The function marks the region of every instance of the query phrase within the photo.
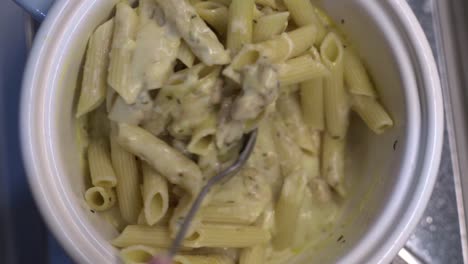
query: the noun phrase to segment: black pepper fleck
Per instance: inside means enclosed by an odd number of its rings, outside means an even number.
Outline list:
[[[191,16],[191,19],[195,19],[196,17],[195,13],[194,15]]]
[[[92,214],[93,213],[94,215],[95,211],[94,210],[90,210]]]
[[[341,19],[341,24],[345,24],[345,20],[343,19]]]
[[[341,236],[337,239],[337,242],[341,242],[339,241],[343,240],[344,236],[343,235],[339,235]]]
[[[180,99],[178,99],[175,101],[179,104],[181,104],[181,103]]]
[[[165,97],[169,100],[172,100],[173,98],[173,97],[169,95]]]
[[[399,140],[395,140],[393,146],[393,150],[395,151],[397,147],[398,141]]]

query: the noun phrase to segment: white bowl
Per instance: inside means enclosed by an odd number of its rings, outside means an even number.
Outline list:
[[[378,137],[369,132],[360,121],[356,121],[351,130],[350,161],[347,168],[349,181],[354,182],[343,218],[329,238],[323,241],[320,247],[311,248],[297,258],[296,263],[389,263],[405,242],[422,214],[430,196],[435,181],[440,158],[444,125],[442,98],[436,65],[428,43],[412,11],[404,0],[326,0],[322,6],[337,22],[344,21],[342,26],[368,65],[383,101],[397,124],[392,130]],[[107,223],[83,207],[84,179],[80,169],[74,119],[75,89],[87,42],[91,32],[111,14],[115,0],[63,0],[56,3],[37,35],[24,78],[21,112],[22,149],[31,187],[35,198],[48,225],[71,256],[79,263],[118,263],[117,251],[107,242],[117,234]],[[340,235],[344,236],[345,243],[336,241]]]

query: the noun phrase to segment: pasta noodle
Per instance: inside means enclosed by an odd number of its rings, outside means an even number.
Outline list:
[[[129,223],[136,223],[138,215],[142,207],[142,203],[139,187],[140,178],[138,172],[136,157],[126,151],[117,143],[115,138],[112,135],[110,139],[111,145],[111,156],[112,162],[118,181],[116,188],[117,195],[119,202],[119,206],[123,219]]]
[[[350,104],[348,96],[344,86],[343,67],[344,67],[343,58],[343,46],[341,41],[337,35],[333,33],[329,33],[325,38],[320,48],[320,52],[324,63],[331,71],[331,75],[325,78],[324,98],[325,102],[325,117],[327,130],[333,137],[340,138],[344,138],[346,134],[349,122],[349,112]]]
[[[316,15],[315,10],[310,0],[288,0],[283,2],[290,12],[292,17],[297,25],[302,26],[311,24],[317,27],[318,37],[316,40],[318,41],[322,40],[325,35],[326,30],[325,29],[321,22]]]
[[[298,98],[292,94],[288,94],[280,97],[277,102],[277,107],[278,111],[282,117],[290,135],[292,135],[294,141],[303,149],[313,154],[318,155],[319,153],[319,146],[317,141],[313,137],[311,132],[304,122]]]
[[[155,0],[162,8],[167,18],[171,20],[175,25],[180,34],[185,41],[191,48],[195,55],[203,62],[207,65],[221,64],[220,65],[229,63],[230,57],[228,53],[219,41],[214,33],[199,16],[196,12],[195,8],[189,4],[186,0]]]
[[[236,54],[240,49],[244,45],[252,42],[253,20],[254,0],[244,0],[242,1],[232,1],[229,8],[229,18],[228,27],[227,42],[227,46],[230,50],[232,54]]]
[[[212,1],[204,1],[196,4],[195,5],[196,10],[200,17],[205,20],[208,24],[214,28],[216,32],[222,36],[226,35],[227,27],[227,22],[226,18],[228,15],[228,9],[225,5]]]
[[[159,222],[166,214],[168,210],[169,206],[169,202],[168,185],[166,179],[161,176],[148,165],[146,163],[142,163],[143,182],[142,193],[144,204],[144,214],[147,224],[151,226]]]
[[[323,131],[325,128],[324,105],[324,87],[324,83],[323,78],[316,78],[304,82],[300,84],[300,93],[301,105],[304,121],[312,131],[313,130]]]
[[[176,264],[234,264],[233,260],[226,256],[218,255],[204,255],[206,256],[199,255],[179,255],[174,257],[174,259],[173,263]]]
[[[270,239],[269,233],[265,230],[257,227],[247,226],[225,225],[200,225],[191,236],[186,239],[184,243],[185,246],[197,248],[204,247],[231,248],[243,248],[260,244],[265,243]],[[229,236],[229,240],[225,238]]]
[[[159,252],[160,252],[164,251],[160,249],[154,249],[154,248],[142,245],[135,245],[133,246],[127,247],[123,249],[120,251],[120,255],[124,263],[129,264],[145,264],[149,262],[152,258],[155,255]]]
[[[324,137],[323,149],[322,156],[322,173],[329,185],[333,188],[342,196],[346,196],[346,190],[344,184],[344,159],[345,143],[344,139],[336,139],[326,133]]]
[[[90,172],[91,179],[93,185],[106,188],[110,188],[115,187],[117,183],[117,179],[113,168],[111,163],[109,149],[108,151],[108,146],[104,140],[95,140],[97,139],[91,141],[88,147],[88,160]]]
[[[109,63],[108,54],[110,50],[111,41],[114,24],[114,20],[109,20],[109,21],[100,26],[90,38],[86,58],[83,75],[82,88],[78,104],[76,116],[77,118],[95,109],[103,102],[106,97],[107,83],[107,70]]]
[[[189,67],[189,68],[193,66],[195,61],[195,56],[188,46],[184,43],[183,42],[179,48],[177,57],[185,66]]]
[[[393,126],[393,121],[388,114],[381,104],[374,98],[365,96],[354,95],[352,98],[353,102],[353,108],[360,116],[371,130],[377,134],[381,134],[387,129]]]
[[[110,62],[108,74],[108,84],[128,103],[132,103],[135,101],[138,91],[130,90],[131,72],[131,62],[134,50],[136,45],[135,41],[137,32],[138,18],[136,12],[127,4],[121,1],[116,8],[116,12],[112,44],[112,48],[110,54]]]
[[[270,15],[262,16],[254,21],[253,42],[256,43],[268,40],[284,32],[288,24],[289,12],[280,12]]]
[[[295,58],[285,62],[285,64],[280,68],[279,73],[279,80],[282,86],[289,86],[303,82],[311,79],[324,77],[330,74],[327,69],[323,64],[319,62],[314,60],[311,55],[303,55],[303,56]]]
[[[100,211],[104,211],[110,209],[115,203],[116,199],[114,191],[111,189],[110,189],[97,186],[87,189],[85,193],[85,199],[89,207],[93,210]]]
[[[376,92],[373,87],[368,75],[362,63],[355,53],[355,52],[350,49],[346,49],[344,53],[344,68],[345,80],[347,84],[349,91],[351,94],[367,96],[375,98],[377,97]]]
[[[179,185],[188,192],[196,194],[200,188],[201,180],[201,173],[198,167],[192,161],[185,157],[177,151],[170,147],[163,141],[154,136],[142,129],[137,127],[123,124],[120,123],[118,133],[118,140],[121,145],[141,158],[146,161],[169,180],[171,183]]]

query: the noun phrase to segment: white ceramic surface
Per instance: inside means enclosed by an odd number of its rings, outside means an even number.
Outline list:
[[[411,10],[404,0],[324,0],[317,2],[339,22],[368,65],[383,101],[396,122],[395,128],[379,138],[372,134],[356,119],[350,133],[350,161],[347,165],[348,179],[352,186],[344,215],[332,234],[322,242],[322,246],[310,248],[296,258],[296,263],[363,263],[389,263],[404,244],[423,212],[431,193],[439,164],[443,133],[443,105],[436,65],[426,38]],[[92,31],[110,15],[116,0],[61,0],[54,5],[36,38],[24,78],[21,112],[21,131],[23,153],[31,187],[43,215],[51,229],[74,259],[80,263],[118,263],[117,252],[107,241],[117,234],[107,223],[87,210],[83,202],[85,181],[80,168],[74,121],[75,88],[87,41]],[[336,242],[337,238],[342,235],[346,242]]]

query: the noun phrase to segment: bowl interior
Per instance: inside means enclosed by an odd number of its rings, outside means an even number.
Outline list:
[[[349,197],[343,205],[343,214],[333,231],[324,235],[320,243],[309,247],[296,258],[296,263],[308,263],[312,260],[318,263],[335,262],[352,253],[355,248],[381,224],[383,214],[391,206],[390,201],[398,201],[398,194],[405,191],[405,183],[402,178],[408,162],[412,162],[411,154],[417,146],[410,140],[418,121],[419,102],[413,99],[409,102],[408,90],[416,90],[411,72],[411,62],[405,55],[405,45],[385,7],[377,1],[355,0],[328,0],[319,3],[335,20],[342,28],[367,65],[382,101],[395,121],[395,127],[379,137],[368,130],[358,117],[353,115],[349,138],[346,173],[347,183],[350,188]],[[100,215],[90,212],[83,200],[83,194],[88,183],[84,174],[80,144],[77,131],[79,126],[74,119],[80,68],[82,64],[88,38],[93,30],[111,14],[113,1],[74,1],[82,3],[77,4],[72,16],[57,34],[62,34],[62,39],[58,41],[53,61],[57,70],[49,73],[50,94],[47,103],[47,120],[53,140],[49,142],[57,175],[51,177],[60,192],[59,197],[69,205],[62,211],[56,213],[59,218],[65,215],[72,216],[83,240],[93,244],[95,252],[89,252],[89,256],[100,256],[110,262],[115,260],[117,251],[107,242],[118,234]],[[367,253],[360,252],[362,257]]]

